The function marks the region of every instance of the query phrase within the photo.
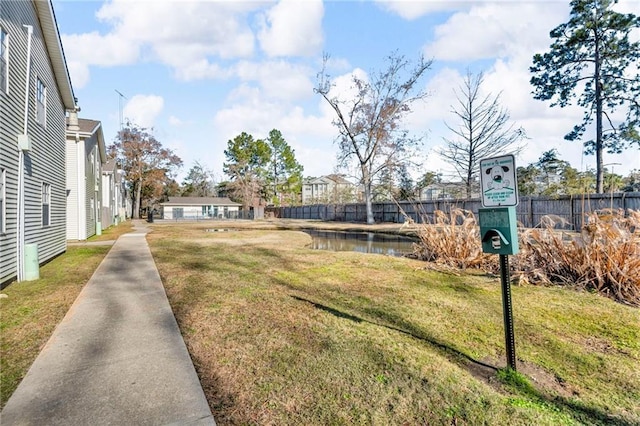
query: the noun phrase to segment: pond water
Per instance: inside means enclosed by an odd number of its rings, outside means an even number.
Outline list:
[[[385,254],[387,255],[400,256],[408,254],[413,251],[413,244],[415,240],[409,237],[400,236],[367,232],[356,232],[330,231],[310,229],[303,230],[313,238],[312,245],[312,249],[335,251],[355,251],[365,253]]]

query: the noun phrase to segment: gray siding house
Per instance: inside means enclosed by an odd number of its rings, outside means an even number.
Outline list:
[[[0,10],[0,163],[0,284],[15,279],[22,281],[34,278],[26,267],[27,260],[32,267],[35,251],[36,275],[39,265],[66,251],[65,118],[66,112],[76,110],[76,105],[51,2],[47,1],[3,1]]]
[[[102,231],[103,227],[107,228],[110,224],[103,224],[101,216],[103,200],[102,196],[103,186],[101,181],[102,177],[102,167],[107,162],[105,143],[102,128],[100,121],[77,118],[77,112],[71,112],[67,121],[66,144],[66,162],[67,218],[66,231],[68,240],[84,240]]]
[[[102,168],[102,227],[105,229],[113,225],[117,225],[128,218],[127,212],[131,211],[130,207],[130,202],[127,193],[123,170],[119,168],[117,161],[115,159],[111,159],[106,162]]]

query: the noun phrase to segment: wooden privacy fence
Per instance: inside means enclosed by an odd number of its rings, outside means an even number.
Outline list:
[[[561,218],[563,223],[558,226],[568,229],[581,229],[585,214],[608,209],[640,210],[640,191],[630,193],[594,194],[575,196],[543,197],[520,197],[516,212],[518,220],[526,227],[535,227],[539,225],[543,216],[552,215]],[[476,216],[481,206],[481,199],[443,200],[384,202],[374,202],[372,206],[375,222],[403,223],[409,218],[417,223],[430,223],[434,221],[434,211],[442,211],[447,213],[456,208],[472,211]],[[366,222],[366,205],[362,203],[352,204],[324,204],[274,208],[273,214],[280,218],[354,222]]]

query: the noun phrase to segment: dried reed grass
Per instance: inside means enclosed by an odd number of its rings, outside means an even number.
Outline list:
[[[417,235],[420,242],[414,245],[413,255],[418,259],[434,263],[440,266],[451,267],[463,269],[471,268],[493,270],[497,267],[497,260],[494,256],[483,253],[476,219],[473,212],[455,207],[449,214],[442,211],[435,211],[433,222],[419,228]]]
[[[589,214],[586,218],[586,224],[578,235],[574,235],[554,229],[558,224],[563,225],[564,219],[549,214],[542,219],[540,228],[531,229],[519,228],[520,253],[512,257],[511,264],[512,275],[517,282],[543,285],[558,284],[597,292],[620,302],[640,307],[640,212],[631,210],[625,216],[624,211],[607,209]],[[494,273],[499,271],[498,256],[483,253],[476,218],[471,211],[453,208],[449,214],[439,210],[434,213],[435,220],[419,228],[417,234],[420,241],[414,245],[413,255],[418,259],[431,262],[441,268],[479,269]]]
[[[513,265],[522,280],[532,283],[567,285],[594,291],[624,303],[640,306],[640,212],[629,209],[625,218],[624,211],[607,209],[589,214],[586,218],[586,224],[578,235],[570,235],[553,230],[558,218],[546,217],[540,229],[520,229],[520,254],[514,258]]]

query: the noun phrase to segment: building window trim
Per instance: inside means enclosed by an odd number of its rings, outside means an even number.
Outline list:
[[[0,26],[0,92],[8,94],[9,90],[9,36],[7,32]]]
[[[43,81],[39,78],[37,78],[36,85],[36,121],[42,125],[46,127],[47,92],[47,88]]]
[[[43,182],[42,185],[42,226],[46,227],[50,226],[51,222],[51,184]]]

